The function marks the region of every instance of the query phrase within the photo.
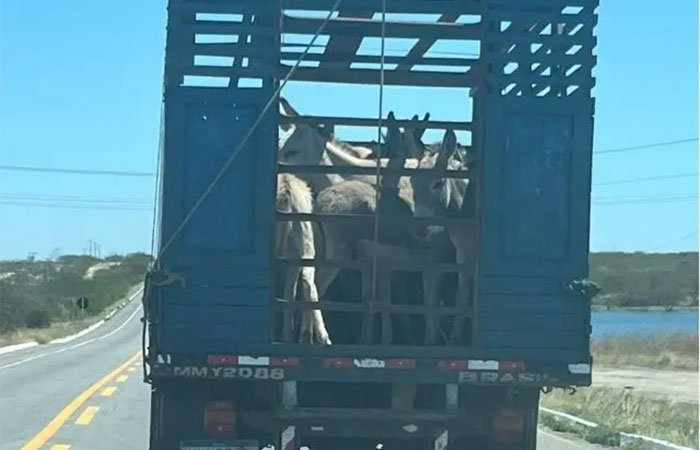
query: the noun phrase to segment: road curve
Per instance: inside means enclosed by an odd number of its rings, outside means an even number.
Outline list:
[[[96,330],[69,343],[43,345],[0,355],[0,450],[27,450],[35,448],[58,450],[145,450],[148,446],[149,402],[149,387],[142,382],[140,358],[136,353],[140,350],[141,316],[140,302],[136,299],[116,314],[112,319]],[[541,430],[538,441],[538,450],[593,450],[599,447]]]
[[[104,324],[93,332],[67,343],[42,345],[6,354],[0,355],[0,442],[0,450],[19,449],[46,426],[62,409],[99,379],[116,368],[140,349],[141,311],[140,302],[136,298]],[[142,409],[148,410],[148,396],[144,394]],[[132,448],[145,448],[138,444]],[[92,448],[108,448],[101,445]]]

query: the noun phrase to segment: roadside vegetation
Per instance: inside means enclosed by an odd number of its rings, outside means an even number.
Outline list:
[[[541,423],[554,431],[571,432],[578,434],[590,442],[606,445],[620,446],[620,432],[635,433],[669,441],[675,444],[698,449],[698,406],[694,404],[679,403],[666,400],[651,399],[624,389],[594,388],[582,388],[572,395],[561,390],[556,390],[541,397],[541,405],[558,411],[566,412],[589,421],[604,425],[592,430],[556,419],[545,413],[541,413]],[[627,448],[644,448],[644,444],[639,444]]]
[[[602,252],[590,254],[590,267],[591,279],[601,288],[601,292],[593,300],[593,307],[601,309],[633,308],[638,309],[666,309],[698,307],[698,252],[653,254],[641,253]]]
[[[126,295],[130,288],[142,281],[151,257],[141,252],[122,256],[113,256],[103,259],[82,255],[65,255],[54,261],[23,260],[19,261],[0,261],[0,345],[30,341],[45,342],[58,337],[68,335],[95,322],[97,316]],[[88,298],[88,307],[83,311],[76,305],[80,296]]]
[[[592,341],[592,352],[595,364],[605,366],[614,366],[618,367],[633,366],[658,369],[681,370],[698,370],[698,333],[691,333],[679,332],[668,334],[658,334],[612,336]]]

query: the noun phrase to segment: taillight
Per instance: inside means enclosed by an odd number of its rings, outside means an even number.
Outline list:
[[[205,431],[210,437],[228,438],[232,437],[235,429],[235,411],[232,403],[220,401],[211,401],[206,403],[204,415],[204,425]]]
[[[493,431],[496,441],[502,444],[514,444],[518,443],[523,439],[524,433],[524,417],[522,411],[514,409],[505,409],[497,412],[493,418]]]

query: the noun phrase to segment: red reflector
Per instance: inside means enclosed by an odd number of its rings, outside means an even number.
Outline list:
[[[416,365],[416,361],[412,359],[385,359],[386,368],[399,369],[415,369]]]
[[[521,371],[525,370],[525,365],[523,361],[499,361],[499,371]]]
[[[351,368],[354,366],[353,359],[347,358],[327,358],[322,361],[325,368]]]
[[[235,411],[232,403],[228,402],[212,401],[205,404],[204,424],[205,432],[209,435],[215,437],[232,437],[235,429]]]
[[[295,367],[299,365],[299,359],[295,357],[288,358],[270,358],[270,366],[285,367],[290,367],[294,366]]]
[[[442,369],[449,370],[467,370],[467,360],[444,360],[439,362],[438,367]]]
[[[521,441],[524,435],[524,418],[522,412],[518,410],[502,410],[497,412],[493,419],[493,427],[494,435],[497,441],[504,444],[515,444]]]
[[[207,363],[213,365],[238,365],[238,356],[234,355],[207,355]]]

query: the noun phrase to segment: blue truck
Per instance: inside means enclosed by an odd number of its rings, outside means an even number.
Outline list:
[[[152,387],[150,449],[297,449],[535,449],[540,392],[591,384],[590,302],[597,289],[588,279],[589,218],[594,101],[592,97],[597,0],[169,0],[162,109],[156,263],[146,276],[144,300],[144,377]],[[280,90],[289,81],[325,84],[453,88],[468,94],[469,121],[422,121],[422,128],[468,132],[468,170],[451,175],[469,179],[469,215],[396,218],[390,216],[280,212],[274,207],[278,174],[371,175],[375,170],[344,165],[279,164],[279,128],[305,125],[329,139],[334,127],[375,127],[382,117],[280,115]],[[278,223],[312,221],[317,230],[326,223],[367,223],[409,222],[459,232],[468,228],[474,243],[473,265],[413,259],[371,266],[373,271],[410,273],[392,288],[414,300],[378,303],[367,268],[356,260],[280,258],[275,253],[275,231]],[[317,268],[334,267],[341,272],[315,304],[280,298],[277,273],[292,265]],[[325,314],[332,345],[319,345],[283,335],[284,323],[313,308]],[[454,301],[424,301],[410,290],[431,274],[443,274],[454,289],[455,273],[469,280],[467,292],[459,291]],[[420,177],[421,168],[388,167],[376,168],[377,177],[393,174]],[[409,39],[412,45],[401,54],[385,52],[386,39]],[[365,143],[379,157],[388,149],[392,134],[390,129],[385,144]],[[454,51],[430,51],[439,41],[451,41]],[[392,124],[410,131],[416,122],[398,118]],[[382,42],[378,52],[368,51],[364,39]],[[446,336],[460,323],[458,336]],[[436,339],[437,329],[449,330]]]

